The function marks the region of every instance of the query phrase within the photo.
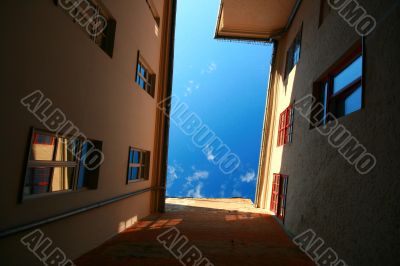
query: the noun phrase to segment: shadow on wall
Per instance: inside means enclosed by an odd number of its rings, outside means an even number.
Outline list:
[[[393,244],[399,242],[392,232],[398,232],[399,227],[398,218],[399,208],[391,203],[398,202],[398,175],[393,173],[393,166],[390,158],[398,158],[396,130],[388,130],[389,120],[397,114],[395,105],[381,106],[398,97],[391,86],[396,78],[380,80],[384,66],[391,62],[390,57],[398,53],[397,48],[382,41],[379,37],[385,37],[385,31],[393,32],[399,20],[393,16],[391,26],[378,28],[374,34],[366,38],[364,58],[364,77],[367,81],[363,84],[364,98],[364,105],[362,109],[337,119],[343,126],[378,159],[378,163],[372,172],[362,176],[328,141],[328,136],[323,136],[315,128],[310,130],[310,123],[295,110],[294,119],[293,142],[282,146],[281,163],[278,173],[289,176],[286,203],[285,226],[290,232],[297,234],[311,228],[349,264],[365,265],[380,264],[391,265],[394,259]],[[313,78],[321,76],[344,57],[358,39],[355,33],[351,38],[343,39],[344,44],[330,43],[321,52],[328,50],[333,52],[328,56],[320,59],[316,51],[310,51],[313,46],[309,45],[306,49],[302,48],[302,56],[293,75],[293,90],[290,96],[291,103],[313,92]],[[385,43],[385,53],[381,54],[379,49],[374,50],[374,47],[381,47]],[[279,78],[283,77],[282,68],[280,67]],[[313,60],[301,60],[305,58],[310,59],[312,53]],[[282,110],[277,110],[278,117]],[[382,115],[382,110],[388,112]]]

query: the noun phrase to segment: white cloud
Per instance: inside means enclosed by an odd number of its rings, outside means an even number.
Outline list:
[[[247,183],[249,183],[255,180],[255,176],[256,176],[255,172],[252,170],[250,171],[248,171],[245,175],[241,175],[240,178],[241,181]]]
[[[211,62],[207,67],[206,69],[202,69],[201,72],[202,75],[206,73],[210,74],[217,70],[217,64],[215,62]]]
[[[225,195],[226,185],[224,184],[220,186],[220,193],[219,193],[221,198],[225,197]]]
[[[202,187],[203,189],[203,185],[201,182],[199,183],[194,187],[196,188],[191,189],[188,191],[186,196],[188,197],[199,198],[203,198],[203,195],[201,193]]]
[[[167,170],[167,179],[171,181],[173,181],[179,178],[177,174],[177,171],[175,167],[171,165],[168,165]]]
[[[167,168],[167,186],[170,187],[173,185],[174,181],[180,178],[180,174],[184,172],[183,168],[175,161],[174,160],[173,165],[168,165]]]
[[[212,161],[214,160],[216,156],[212,153],[212,148],[211,150],[207,144],[204,148],[205,154],[206,152],[207,159],[208,161]]]
[[[241,192],[235,189],[232,191],[232,197],[242,197],[242,194],[240,193]]]
[[[213,62],[210,64],[209,65],[206,72],[210,74],[211,73],[215,71],[216,71],[217,67],[217,65]]]
[[[209,176],[209,172],[204,170],[197,170],[193,165],[192,167],[193,172],[192,175],[186,177],[186,182],[183,186],[183,194],[186,194],[187,197],[202,198],[203,196],[201,192],[202,188],[203,188],[203,184],[202,180],[206,180]]]
[[[193,80],[189,80],[191,81],[188,81],[188,85],[185,86],[185,90],[184,95],[186,97],[192,94],[194,90],[198,90],[200,87],[200,86],[197,82],[196,84]]]
[[[190,183],[194,181],[198,181],[202,179],[207,179],[209,175],[209,172],[207,171],[195,171],[192,176],[187,177],[188,184],[189,183]]]

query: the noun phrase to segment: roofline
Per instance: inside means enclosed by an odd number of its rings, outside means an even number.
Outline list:
[[[233,40],[240,41],[261,42],[265,42],[272,43],[273,41],[278,39],[282,37],[289,29],[302,2],[302,0],[297,0],[292,10],[284,29],[283,29],[279,32],[269,37],[262,38],[240,37],[235,37],[219,35],[218,31],[221,21],[222,12],[223,6],[223,1],[225,0],[221,0],[219,9],[218,14],[216,26],[215,28],[214,39]]]

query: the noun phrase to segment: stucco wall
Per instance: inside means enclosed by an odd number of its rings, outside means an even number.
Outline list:
[[[2,36],[1,48],[2,54],[1,89],[1,99],[0,112],[3,129],[0,133],[2,166],[1,177],[4,183],[0,188],[1,230],[47,217],[116,196],[150,187],[152,172],[149,180],[126,185],[129,146],[152,151],[155,137],[155,120],[157,91],[154,99],[135,83],[135,75],[138,49],[154,72],[158,73],[159,67],[162,28],[156,36],[155,31],[155,22],[145,1],[107,0],[102,1],[117,22],[113,57],[111,58],[87,36],[71,18],[50,0],[27,1],[21,0],[10,0],[2,3],[0,19]],[[100,169],[98,189],[47,196],[18,203],[18,197],[25,168],[26,151],[31,127],[44,129],[40,122],[20,104],[20,99],[36,90],[40,90],[89,138],[103,141],[103,150],[105,160]],[[119,222],[132,217],[142,217],[150,212],[150,192],[136,197],[43,227],[57,243],[74,257],[99,243],[118,231]],[[18,253],[22,247],[15,243],[17,236],[1,240],[2,247],[10,246],[6,249],[0,248],[1,256],[6,255],[11,246],[15,246],[14,253]],[[158,0],[154,2],[161,17],[163,2]]]
[[[395,1],[360,0],[359,2],[378,22],[376,30],[365,39],[365,108],[338,120],[343,125],[377,158],[377,164],[373,171],[366,175],[361,175],[333,148],[329,145],[327,137],[320,135],[315,128],[310,130],[309,123],[296,112],[295,116],[293,142],[283,147],[276,147],[276,135],[271,144],[273,150],[269,172],[263,177],[268,179],[269,187],[265,207],[269,208],[272,173],[281,173],[289,176],[285,226],[290,233],[297,234],[311,228],[350,265],[398,265],[400,261],[395,254],[399,246],[399,187],[398,174],[400,166],[396,161],[400,150],[398,139],[400,126],[398,122],[399,100],[397,89],[399,83],[398,42],[400,38],[399,30],[399,6],[395,7]],[[277,57],[277,75],[283,75],[287,49],[303,22],[303,31],[301,57],[297,66],[292,72],[287,82],[282,80],[274,88],[277,98],[275,121],[273,132],[277,135],[279,115],[293,100],[298,100],[308,94],[312,93],[313,83],[345,54],[348,49],[361,38],[333,9],[319,28],[319,0],[305,0],[302,4],[287,35],[279,43]]]

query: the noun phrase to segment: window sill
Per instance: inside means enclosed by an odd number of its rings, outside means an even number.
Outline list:
[[[132,183],[137,183],[142,182],[149,181],[149,179],[145,179],[141,178],[143,179],[129,180],[127,181],[127,185],[131,184]]]
[[[33,195],[31,195],[23,196],[22,199],[21,203],[32,200],[45,198],[50,197],[48,198],[53,197],[63,195],[76,193],[83,192],[91,190],[92,189],[84,188],[79,188],[81,189],[73,190],[68,190],[55,192],[51,192]]]
[[[51,192],[31,195],[23,196],[22,202],[31,200],[43,198],[56,196],[61,195],[63,195],[73,193],[78,191],[70,190],[65,190],[67,191]]]

